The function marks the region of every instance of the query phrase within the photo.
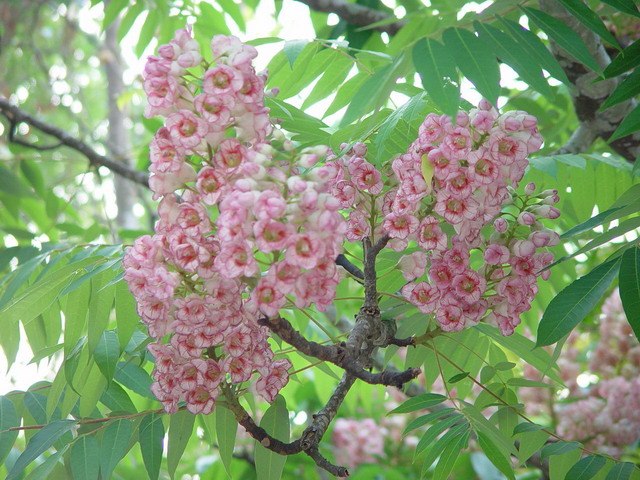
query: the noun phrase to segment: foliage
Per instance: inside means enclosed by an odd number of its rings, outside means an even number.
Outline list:
[[[386,441],[372,458],[350,470],[352,478],[537,478],[544,459],[551,478],[638,478],[635,445],[613,458],[606,451],[586,451],[581,439],[559,438],[553,415],[530,417],[525,408],[527,391],[562,392],[566,381],[558,364],[567,337],[574,328],[590,331],[596,343],[601,301],[617,282],[626,317],[640,339],[640,251],[637,242],[640,206],[636,168],[615,152],[615,139],[631,140],[640,127],[638,102],[639,44],[634,25],[640,15],[634,1],[559,1],[576,23],[602,40],[614,61],[603,66],[580,34],[546,12],[547,2],[497,0],[478,13],[469,1],[430,1],[430,8],[414,0],[356,2],[385,15],[406,11],[396,31],[380,32],[396,22],[393,18],[363,28],[321,12],[310,12],[313,39],[291,38],[283,29],[289,4],[275,1],[273,29],[256,39],[251,24],[268,1],[88,1],[6,3],[1,6],[0,93],[31,113],[106,154],[109,105],[126,112],[133,141],[132,165],[146,171],[151,138],[160,123],[145,118],[139,66],[126,73],[129,85],[119,99],[106,98],[107,77],[101,68],[113,54],[103,45],[104,32],[111,26],[128,62],[142,58],[190,22],[199,45],[208,48],[212,33],[243,35],[262,52],[272,52],[267,88],[280,90],[266,103],[298,149],[324,143],[337,152],[358,141],[367,143],[369,161],[388,174],[391,160],[408,149],[428,111],[452,115],[482,96],[508,110],[524,110],[536,116],[545,144],[532,161],[523,181],[559,191],[561,244],[551,248],[557,259],[549,280],[541,283],[533,307],[522,315],[524,326],[506,338],[491,324],[429,337],[424,313],[393,296],[405,282],[397,265],[401,254],[386,250],[377,258],[378,290],[392,294],[381,301],[382,316],[396,321],[396,338],[421,337],[422,344],[407,349],[391,345],[378,355],[376,367],[421,368],[424,374],[401,395],[396,389],[358,383],[345,399],[338,417],[362,421],[373,418]],[[177,478],[197,472],[203,478],[324,478],[311,458],[299,455],[283,458],[248,437],[230,410],[221,403],[211,415],[194,415],[182,409],[167,416],[149,389],[155,361],[145,348],[150,341],[122,275],[123,246],[151,230],[156,219],[149,193],[141,187],[137,199],[139,229],[127,230],[114,222],[113,176],[104,168],[86,167],[84,155],[69,147],[35,149],[10,139],[46,147],[58,142],[24,123],[1,123],[7,143],[0,145],[0,239],[0,346],[9,366],[28,354],[44,379],[23,390],[10,390],[9,374],[0,384],[0,474],[12,478],[135,478],[143,464],[149,478]],[[273,337],[270,344],[278,357],[287,356],[297,373],[271,406],[250,394],[241,403],[276,439],[298,438],[310,417],[324,406],[342,373],[333,363],[319,362]],[[576,153],[558,153],[579,126],[571,100],[572,81],[555,54],[557,46],[600,81],[616,81],[597,115],[630,105],[607,142],[599,140]],[[292,311],[289,321],[309,340],[334,345],[344,338],[364,290],[355,282],[341,282],[334,305],[327,311]],[[337,458],[330,439],[342,434],[336,422],[320,445],[323,456]],[[355,244],[347,253],[362,259],[362,249]],[[530,340],[527,330],[537,332],[536,341]]]

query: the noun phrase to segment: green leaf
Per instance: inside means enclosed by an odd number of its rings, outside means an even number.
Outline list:
[[[565,478],[567,480],[590,480],[604,467],[606,460],[604,457],[596,455],[590,455],[578,461],[568,472]]]
[[[443,408],[425,415],[423,415],[413,420],[408,424],[404,430],[403,435],[406,435],[410,432],[444,416],[454,413],[456,411],[452,408]]]
[[[542,349],[536,348],[535,343],[519,334],[515,333],[507,337],[503,336],[496,327],[484,323],[480,323],[474,327],[484,334],[489,336],[493,341],[506,348],[516,354],[526,362],[561,385],[562,381],[556,370],[557,368],[548,352]]]
[[[425,393],[409,399],[399,406],[392,410],[389,414],[407,413],[426,409],[439,404],[447,400],[447,397],[439,394],[429,393]]]
[[[619,278],[619,292],[627,319],[633,330],[637,338],[640,339],[640,247],[637,246],[624,252],[621,260]]]
[[[559,0],[566,9],[577,19],[584,25],[603,39],[616,48],[620,49],[620,46],[614,36],[609,31],[600,17],[584,3],[580,0]]]
[[[313,89],[303,103],[301,108],[304,110],[310,106],[327,97],[337,89],[342,84],[353,67],[354,63],[354,59],[345,53],[344,55],[338,55],[335,59],[329,66],[313,88]]]
[[[640,14],[634,0],[603,0],[604,3],[606,3],[623,12],[640,18]]]
[[[455,427],[459,427],[464,426],[468,429],[468,424],[465,418],[459,414],[455,414],[445,419],[443,419],[431,426],[423,435],[420,439],[416,447],[415,456],[417,456],[430,446],[443,432],[456,424],[462,424]]]
[[[195,415],[186,410],[181,410],[170,416],[168,438],[168,456],[167,454],[168,469],[171,479],[175,478],[175,473],[189,440],[192,436],[195,419]]]
[[[445,448],[452,444],[456,444],[461,441],[461,445],[466,445],[470,433],[468,423],[465,422],[452,428],[438,439],[427,452],[423,459],[422,473],[422,477],[424,477],[431,466],[437,458],[441,455]]]
[[[512,480],[515,480],[515,476],[509,460],[505,454],[500,449],[489,437],[480,432],[477,433],[479,446],[493,465],[497,467],[505,476]]]
[[[406,61],[404,55],[399,55],[393,63],[382,68],[377,69],[374,74],[367,79],[353,96],[340,123],[341,127],[348,125],[360,118],[370,111],[379,106],[383,106],[386,102],[398,78],[403,75]]]
[[[470,372],[462,372],[452,376],[446,381],[449,383],[457,383],[463,380],[464,380],[470,376]]]
[[[73,429],[77,423],[73,420],[60,420],[51,423],[45,426],[34,435],[28,443],[25,449],[14,464],[6,479],[7,480],[15,480],[19,478],[29,464],[46,451],[59,439],[66,433]]]
[[[640,65],[640,38],[619,53],[604,70],[603,73],[604,78],[610,78],[615,77],[639,65]]]
[[[423,38],[416,43],[412,50],[413,60],[416,71],[421,77],[423,86],[435,104],[446,114],[452,117],[457,114],[460,94],[460,84],[455,62],[447,48],[443,44],[428,38]]]
[[[143,2],[135,2],[134,5],[128,8],[126,13],[122,19],[118,28],[117,37],[118,42],[121,42],[124,37],[128,34],[138,16],[143,12],[145,5]]]
[[[288,60],[291,67],[293,67],[294,64],[299,55],[310,42],[307,40],[294,40],[285,42],[283,49],[284,53]]]
[[[141,58],[145,50],[152,40],[155,34],[160,18],[160,11],[157,9],[150,9],[148,12],[141,29],[137,44],[134,49],[136,56]]]
[[[475,407],[471,405],[469,405],[463,408],[463,413],[468,419],[471,424],[473,429],[479,434],[481,433],[486,436],[504,452],[511,454],[515,454],[516,450],[510,438],[507,437],[499,430]]]
[[[71,449],[70,456],[70,465],[73,478],[79,480],[97,480],[99,475],[100,457],[100,451],[97,439],[93,436],[89,435],[84,435],[75,441]]]
[[[223,463],[228,476],[232,478],[230,467],[234,449],[238,423],[234,415],[231,411],[224,407],[217,405],[215,410],[216,422],[216,433],[220,457]]]
[[[151,392],[150,388],[153,380],[145,370],[138,366],[130,363],[120,362],[117,366],[114,378],[125,387],[144,397],[156,400],[155,397]]]
[[[488,383],[495,375],[496,374],[496,370],[493,366],[490,365],[484,366],[480,372],[480,382],[484,384]]]
[[[499,59],[513,68],[520,77],[533,88],[548,97],[553,97],[554,93],[544,76],[540,65],[532,60],[530,54],[525,47],[518,42],[514,42],[508,33],[502,31],[486,23],[474,21],[474,27],[482,40],[487,44],[491,44]]]
[[[619,225],[604,232],[570,255],[564,258],[570,258],[593,249],[606,243],[614,239],[640,227],[640,217],[634,217],[620,223]]]
[[[391,113],[380,127],[374,142],[377,148],[376,158],[374,164],[379,165],[396,155],[405,152],[410,143],[417,137],[418,126],[424,119],[429,104],[424,93],[420,93],[412,98],[402,106]]]
[[[633,133],[640,129],[640,104],[627,115],[607,141],[609,143]]]
[[[117,363],[120,355],[120,350],[116,332],[112,330],[106,330],[102,332],[94,353],[94,358],[97,365],[107,382],[111,382],[115,372]]]
[[[575,226],[561,235],[562,238],[571,238],[590,230],[602,224],[609,219],[609,221],[617,217],[610,217],[617,211],[624,207],[620,206],[618,207],[614,207],[599,213],[593,217],[580,224]]]
[[[560,441],[551,443],[542,448],[540,456],[542,460],[543,460],[551,456],[564,454],[580,448],[580,444],[577,442],[571,442]]]
[[[600,112],[610,107],[632,98],[639,94],[640,94],[640,67],[634,70],[630,75],[621,82],[601,106],[599,110]]]
[[[531,31],[524,28],[516,22],[499,17],[499,19],[505,28],[505,32],[512,38],[513,43],[517,44],[528,52],[533,62],[540,66],[552,76],[566,85],[573,85],[556,59],[537,36]]]
[[[246,31],[246,26],[245,21],[240,8],[240,4],[235,3],[233,0],[218,0],[219,5],[220,5],[224,12],[230,16],[236,24],[242,31]]]
[[[82,269],[89,259],[84,261],[65,266],[55,271],[53,275],[46,276],[37,281],[27,289],[4,306],[0,311],[0,317],[4,321],[20,321],[26,323],[31,321],[51,306],[58,296],[60,292]]]
[[[9,428],[20,426],[20,420],[13,404],[6,396],[0,396],[0,466],[2,464],[11,450],[18,435],[19,431],[8,431]]]
[[[78,344],[86,329],[88,306],[91,290],[88,282],[68,295],[66,304],[64,310],[65,318],[64,347],[65,359],[67,359]],[[85,342],[87,337],[84,337]]]
[[[537,336],[537,346],[549,345],[559,340],[570,331],[591,312],[606,291],[617,274],[620,264],[620,259],[616,258],[600,265],[587,274],[572,283],[560,292],[550,303],[545,311],[538,327]]]
[[[34,195],[32,191],[27,187],[20,177],[19,177],[12,171],[3,166],[0,165],[0,191],[14,197],[33,197]]]
[[[457,461],[460,456],[462,450],[466,448],[469,436],[468,432],[456,438],[444,448],[434,471],[432,479],[435,480],[446,480],[451,472]]]
[[[475,86],[478,91],[494,105],[500,93],[500,73],[495,54],[489,44],[469,31],[458,28],[449,28],[443,32],[443,38],[446,48],[455,59],[460,70]]]
[[[119,341],[119,346],[121,350],[125,348],[140,323],[140,319],[137,313],[135,299],[128,289],[126,282],[122,281],[115,285],[115,309],[117,329],[117,333]]]
[[[289,417],[285,399],[279,394],[265,413],[259,425],[277,439],[285,442],[289,441],[290,431]],[[257,476],[257,480],[280,480],[283,470],[287,457],[278,454],[267,449],[257,442],[255,442],[255,454],[254,454]]]
[[[517,424],[513,431],[513,435],[516,435],[522,433],[537,431],[544,429],[544,427],[535,423],[525,422],[524,422]]]
[[[103,20],[102,25],[103,30],[106,30],[110,24],[114,22],[122,10],[129,4],[129,0],[110,0],[106,5],[104,12],[104,16]]]
[[[513,386],[522,387],[545,388],[555,388],[555,386],[544,382],[536,381],[524,378],[512,378],[507,380],[507,384]]]
[[[117,419],[112,422],[106,427],[102,436],[100,462],[100,470],[102,478],[110,478],[113,470],[129,449],[133,432],[133,421],[126,419]]]
[[[601,69],[578,34],[568,27],[566,24],[542,11],[528,7],[523,7],[524,11],[532,22],[534,23],[552,38],[561,47],[574,58],[588,67],[595,72],[600,73]]]
[[[51,474],[56,466],[58,465],[60,460],[65,453],[68,449],[68,445],[66,445],[61,449],[52,454],[48,457],[39,465],[30,472],[24,480],[49,480],[52,478]]]
[[[145,467],[150,480],[158,480],[162,459],[164,431],[164,427],[161,414],[152,413],[145,416],[140,423],[139,432],[139,438],[140,446]]]
[[[108,387],[103,393],[100,401],[113,412],[118,412],[135,413],[137,410],[126,391],[116,382],[112,381],[108,386]]]
[[[633,463],[625,462],[615,464],[612,469],[608,473],[605,480],[629,480],[631,477],[633,472],[637,470]]]

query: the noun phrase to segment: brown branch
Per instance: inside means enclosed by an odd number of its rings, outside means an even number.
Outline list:
[[[320,360],[327,361],[343,369],[351,375],[370,384],[376,384],[400,387],[417,377],[420,373],[420,369],[410,369],[403,371],[383,371],[379,373],[372,373],[360,367],[356,358],[351,355],[345,344],[333,345],[322,345],[306,339],[283,317],[276,317],[272,318],[262,317],[258,323],[267,327],[285,341],[304,354],[315,357]]]
[[[364,279],[364,273],[355,265],[348,260],[343,254],[339,254],[336,258],[335,262],[337,266],[342,266],[346,271],[355,277],[359,279]]]
[[[375,23],[389,21],[392,23],[379,25],[374,29],[393,35],[399,31],[405,23],[403,20],[399,20],[381,11],[355,3],[351,3],[343,0],[296,0],[306,5],[311,9],[320,12],[329,13],[333,13],[351,25],[359,27],[366,27]]]
[[[571,92],[574,106],[580,125],[565,145],[555,153],[580,153],[586,151],[598,137],[607,141],[628,113],[638,105],[634,99],[630,99],[603,111],[598,110],[620,82],[619,78],[596,81],[601,77],[576,60],[550,39],[551,50],[574,87]],[[599,36],[584,26],[574,17],[556,0],[540,0],[540,8],[564,23],[581,37],[602,70],[611,63],[611,59],[605,49]],[[611,142],[610,147],[617,153],[629,161],[633,161],[640,156],[640,131]]]
[[[23,122],[46,134],[58,139],[61,144],[79,152],[85,156],[93,166],[103,166],[108,168],[115,174],[117,174],[134,182],[148,187],[148,174],[132,168],[123,163],[102,155],[95,151],[91,146],[61,129],[51,125],[35,117],[14,105],[6,97],[0,97],[0,113],[12,124]],[[27,142],[21,144],[34,149],[34,145]]]

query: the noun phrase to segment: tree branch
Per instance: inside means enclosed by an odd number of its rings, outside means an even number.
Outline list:
[[[8,120],[11,125],[23,122],[46,134],[58,139],[61,144],[79,152],[85,156],[93,166],[103,166],[108,168],[115,174],[117,174],[134,182],[148,187],[148,174],[132,168],[122,162],[116,161],[108,157],[101,155],[86,143],[79,139],[74,137],[58,127],[53,126],[31,115],[13,104],[6,97],[0,97],[0,113]],[[44,148],[24,141],[19,141],[18,143],[25,146],[41,150]],[[10,141],[17,141],[10,133]]]
[[[367,383],[391,386],[401,388],[406,383],[416,378],[420,373],[419,369],[410,369],[403,371],[383,371],[379,373],[372,373],[360,367],[356,358],[351,355],[345,344],[337,345],[322,345],[306,339],[285,319],[281,317],[268,318],[264,317],[259,320],[259,324],[267,326],[271,331],[275,333],[282,339],[303,353],[321,360],[327,361],[343,369],[351,375]]]
[[[574,59],[564,50],[551,40],[551,49],[569,79],[575,87],[571,92],[575,109],[580,125],[567,143],[557,153],[580,153],[586,151],[597,137],[607,141],[627,114],[636,107],[637,101],[631,99],[600,112],[599,108],[621,81],[617,78],[598,81],[599,76]],[[540,0],[540,8],[564,23],[581,36],[592,55],[603,69],[611,63],[611,59],[605,49],[599,36],[585,27],[577,20],[556,0]],[[615,152],[632,162],[640,155],[640,131],[614,141],[610,145]]]
[[[381,11],[355,3],[350,3],[343,0],[296,0],[306,5],[311,9],[320,12],[329,13],[333,13],[351,25],[359,27],[366,27],[375,23],[389,21],[390,23],[377,26],[375,29],[393,35],[399,31],[406,22],[394,18]]]

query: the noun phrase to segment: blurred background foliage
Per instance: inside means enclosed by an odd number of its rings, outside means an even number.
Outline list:
[[[518,334],[505,340],[487,326],[437,339],[437,350],[457,362],[440,370],[431,350],[416,347],[401,359],[391,347],[381,360],[400,367],[421,366],[426,372],[420,388],[436,389],[478,402],[474,379],[487,366],[503,365],[501,398],[514,408],[498,409],[495,430],[538,451],[543,445],[531,431],[512,438],[518,399],[527,362],[549,377],[553,390],[564,391],[556,364],[564,339],[554,350],[532,350],[535,332],[547,306],[564,288],[614,255],[636,248],[640,191],[637,186],[639,57],[639,14],[634,1],[607,2],[499,0],[492,2],[393,0],[325,3],[355,5],[375,14],[364,24],[313,7],[324,2],[267,1],[131,0],[6,0],[0,3],[0,95],[27,113],[134,170],[147,170],[148,144],[160,121],[145,118],[141,76],[144,59],[188,22],[202,46],[216,33],[234,34],[256,46],[269,73],[268,88],[279,89],[267,105],[293,139],[303,145],[324,143],[339,151],[341,142],[367,141],[372,162],[381,166],[408,147],[427,112],[451,113],[485,96],[505,110],[525,110],[537,117],[545,143],[524,179],[561,192],[559,232],[568,232],[555,250],[556,258],[570,257],[555,266]],[[198,475],[203,479],[256,478],[252,441],[241,437],[233,449],[237,426],[222,413],[194,419],[182,414],[163,419],[161,436],[145,423],[160,405],[148,393],[152,365],[144,347],[148,340],[140,326],[132,299],[121,279],[121,247],[154,227],[155,205],[144,186],[123,179],[25,121],[14,121],[6,113],[0,123],[0,326],[0,346],[5,358],[0,391],[11,404],[0,402],[0,430],[12,426],[11,411],[26,427],[68,418],[99,418],[123,411],[130,415],[116,422],[128,435],[115,434],[111,423],[82,426],[72,442],[68,430],[38,454],[21,478],[92,478],[94,471],[78,470],[80,459],[89,459],[117,478],[136,478],[145,464],[150,477]],[[397,434],[411,418],[394,423],[384,415],[401,401],[381,388],[360,384],[347,398],[340,416],[379,421],[388,439],[376,465],[355,468],[353,478],[409,479],[444,474],[413,463],[414,445]],[[335,367],[323,364],[307,370],[310,360],[281,346],[300,372],[284,392],[293,432],[300,433],[308,417],[327,400],[340,374]],[[502,479],[491,452],[461,454],[450,478]],[[384,303],[385,314],[398,320],[399,336],[425,333],[425,317],[391,300]],[[0,433],[0,476],[10,472],[36,430],[27,430],[5,448],[13,433]],[[360,304],[346,299],[321,318],[325,330],[338,339]],[[394,294],[403,283],[395,266],[399,255],[387,251],[379,258],[380,290]],[[295,456],[285,463],[283,478],[324,478],[307,456]],[[290,312],[296,326],[311,339],[326,341],[328,336],[302,312]],[[551,457],[552,478],[561,478],[578,459],[569,449]],[[588,299],[593,308],[578,328],[597,336],[601,297]],[[550,22],[544,15],[564,7],[584,31]],[[595,102],[584,85],[599,76],[609,88]],[[544,469],[517,467],[517,478],[546,478],[549,464]],[[155,465],[144,453],[160,448],[167,429],[169,448]],[[358,286],[344,282],[337,296],[350,299],[361,293]],[[113,466],[92,457],[109,446],[115,450]],[[615,111],[608,130],[598,131],[593,119]],[[636,445],[630,445],[621,458],[638,460]],[[556,419],[541,412],[540,423],[554,429]],[[590,42],[594,35],[607,48],[598,50]],[[616,466],[609,459],[599,478]],[[254,411],[265,411],[266,405],[249,403]],[[577,138],[586,127],[593,135]]]

